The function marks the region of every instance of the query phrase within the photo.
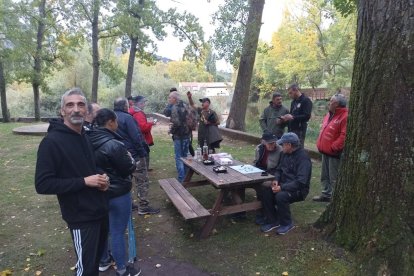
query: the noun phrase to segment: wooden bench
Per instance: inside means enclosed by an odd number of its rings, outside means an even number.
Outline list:
[[[181,183],[179,183],[177,179],[173,178],[166,179],[162,179],[158,180],[162,189],[164,190],[172,202],[181,214],[186,220],[191,219],[205,217],[210,216],[209,211],[202,206],[184,187]]]

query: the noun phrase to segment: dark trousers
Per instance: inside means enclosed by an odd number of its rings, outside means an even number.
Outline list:
[[[277,193],[273,193],[271,187],[266,187],[263,191],[261,196],[264,213],[267,219],[267,222],[272,224],[279,222],[283,227],[292,223],[291,217],[290,206],[291,203],[304,200],[300,194],[283,191]]]
[[[77,254],[76,272],[75,275],[78,276],[99,276],[99,261],[104,248],[107,241],[108,233],[108,218],[103,219],[103,220],[87,226],[78,228],[71,228],[70,230],[76,254]]]

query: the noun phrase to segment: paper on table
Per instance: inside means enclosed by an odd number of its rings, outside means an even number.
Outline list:
[[[239,165],[235,166],[231,166],[229,167],[243,174],[256,173],[262,172],[264,171],[260,169],[251,165]]]

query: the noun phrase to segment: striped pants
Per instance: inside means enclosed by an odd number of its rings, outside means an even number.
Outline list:
[[[105,246],[107,240],[108,234],[108,219],[106,218],[101,221],[96,222],[83,227],[77,228],[70,228],[70,230],[74,246],[75,251],[77,256],[76,271],[75,276],[99,276],[99,261]]]

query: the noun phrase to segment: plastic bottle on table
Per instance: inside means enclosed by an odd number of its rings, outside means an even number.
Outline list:
[[[204,144],[202,150],[203,156],[203,160],[208,160],[208,147],[207,142],[208,141],[204,140]]]

